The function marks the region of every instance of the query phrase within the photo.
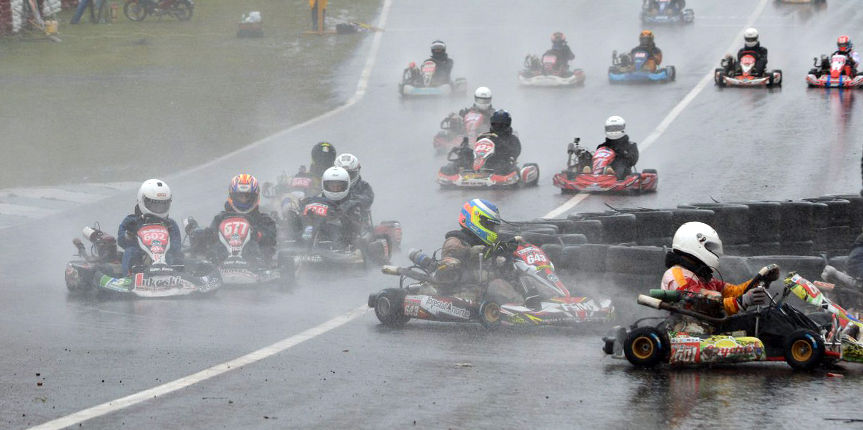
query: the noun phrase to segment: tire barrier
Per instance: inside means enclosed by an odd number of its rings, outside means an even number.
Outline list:
[[[712,226],[721,237],[724,245],[740,245],[749,243],[749,220],[748,207],[744,205],[724,203],[695,203],[688,205],[681,205],[677,208],[690,209],[705,209],[712,210],[715,214]]]

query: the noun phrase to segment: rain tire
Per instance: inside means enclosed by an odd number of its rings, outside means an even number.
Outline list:
[[[385,289],[378,293],[374,300],[374,307],[376,316],[382,324],[392,328],[399,328],[405,325],[411,318],[408,316],[404,315],[404,300],[406,295],[406,291],[399,289]]]
[[[624,353],[628,361],[635,366],[649,368],[654,367],[662,361],[669,351],[669,343],[665,335],[653,327],[641,327],[632,331],[627,337],[624,343]]]
[[[787,363],[795,370],[811,370],[819,366],[823,361],[825,346],[822,337],[810,330],[803,329],[793,332],[786,340],[785,345],[785,358]]]

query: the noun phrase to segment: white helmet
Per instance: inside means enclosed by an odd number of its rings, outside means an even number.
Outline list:
[[[605,123],[605,133],[608,139],[616,140],[621,138],[625,136],[625,121],[622,117],[618,116],[612,116],[607,119]]]
[[[750,48],[753,47],[759,43],[758,38],[758,33],[757,29],[753,28],[749,28],[744,31],[745,46]]]
[[[137,195],[137,208],[145,215],[153,215],[165,219],[167,219],[172,199],[172,194],[170,189],[167,184],[158,179],[151,179],[144,182],[139,189]]]
[[[491,107],[492,101],[492,94],[489,88],[485,87],[479,87],[475,92],[475,101],[474,106],[479,109],[487,109]]]
[[[350,177],[351,186],[355,185],[360,178],[360,170],[361,166],[357,157],[348,153],[340,154],[334,163],[334,167],[340,167],[347,171]]]
[[[704,264],[714,270],[718,270],[719,258],[723,253],[722,243],[717,233],[713,228],[706,224],[701,222],[687,222],[680,226],[675,233],[672,244],[672,249],[689,255],[699,260]]]
[[[322,176],[322,186],[324,196],[331,200],[336,201],[342,200],[348,195],[350,187],[350,174],[343,168],[334,166],[327,169]]]

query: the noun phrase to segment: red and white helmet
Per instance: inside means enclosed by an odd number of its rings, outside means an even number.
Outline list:
[[[852,48],[853,46],[848,36],[842,35],[844,36],[840,36],[837,40],[837,46],[839,51],[842,52],[849,52]]]

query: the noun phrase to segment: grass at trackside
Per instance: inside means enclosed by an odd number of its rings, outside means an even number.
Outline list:
[[[90,24],[88,12],[79,25],[70,26],[71,10],[59,15],[61,44],[33,36],[0,38],[0,136],[6,155],[0,158],[0,187],[78,182],[133,181],[164,174],[211,159],[328,110],[337,104],[327,86],[337,65],[355,51],[362,38],[370,34],[313,36],[300,33],[310,28],[308,0],[198,0],[191,21],[183,22],[168,18],[131,22],[123,15],[120,1],[120,19],[114,24]],[[373,21],[382,1],[378,0],[331,1],[327,12],[332,28],[337,20]],[[235,32],[242,13],[258,9],[263,17],[265,37],[260,39],[238,39]],[[161,162],[141,163],[139,157],[144,154],[165,154]]]

